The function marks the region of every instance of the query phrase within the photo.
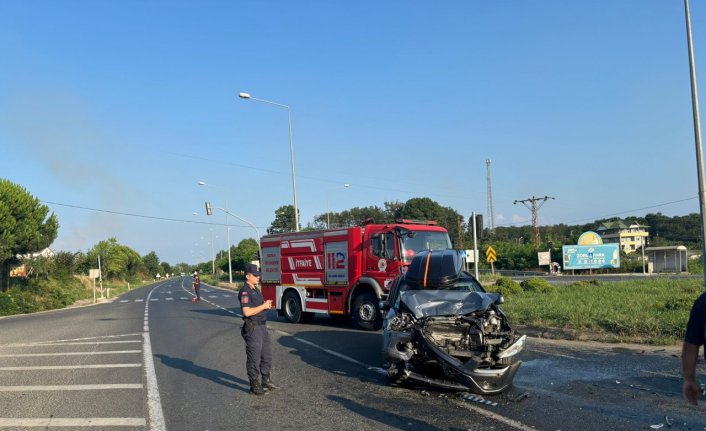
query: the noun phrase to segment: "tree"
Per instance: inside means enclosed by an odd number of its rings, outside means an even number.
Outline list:
[[[160,270],[159,259],[155,251],[152,251],[146,255],[142,259],[146,270],[153,278]]]
[[[49,216],[49,209],[29,193],[24,188],[5,179],[0,179],[0,290],[5,290],[9,284],[9,266],[17,262],[17,256],[38,252],[49,246],[56,239],[59,225],[56,217],[53,213]]]
[[[126,246],[119,244],[115,238],[110,238],[107,240],[101,241],[88,252],[89,260],[93,262],[97,265],[99,255],[101,259],[101,268],[105,278],[125,278],[136,275],[138,271],[143,270],[144,266],[141,257],[137,252]]]
[[[162,275],[164,275],[168,273],[172,273],[173,271],[173,270],[169,263],[165,262],[161,262],[160,265],[162,273]]]
[[[454,240],[458,237],[459,229],[459,222],[463,225],[463,217],[456,211],[449,207],[444,207],[429,198],[414,198],[407,201],[403,207],[399,209],[399,215],[403,218],[419,220],[435,220],[441,226],[447,229],[451,239]],[[463,239],[461,244],[456,244],[456,248],[464,248]]]
[[[51,276],[59,278],[67,278],[77,273],[78,264],[82,253],[75,253],[64,251],[59,251],[52,259],[50,271]]]
[[[295,224],[294,209],[293,205],[286,205],[282,206],[275,211],[275,219],[268,230],[268,233],[275,234],[291,232],[295,232]]]
[[[232,257],[233,261],[232,266],[233,270],[244,271],[246,265],[256,259],[259,249],[257,241],[251,238],[247,238],[240,241],[236,248],[232,252]]]

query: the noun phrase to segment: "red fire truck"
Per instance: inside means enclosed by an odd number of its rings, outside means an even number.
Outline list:
[[[271,235],[264,236],[261,240],[262,276],[261,281],[263,297],[273,301],[279,314],[294,323],[311,321],[316,313],[327,314],[333,317],[351,317],[359,328],[376,331],[383,324],[378,302],[388,293],[392,281],[410,263],[417,252],[430,249],[434,250],[452,248],[448,232],[434,222],[401,219],[389,224],[375,224],[369,223],[362,227],[356,227]]]

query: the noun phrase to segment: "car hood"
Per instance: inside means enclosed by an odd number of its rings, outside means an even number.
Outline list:
[[[467,291],[447,290],[409,290],[400,293],[400,301],[417,319],[429,317],[464,315],[478,311],[485,311],[499,298],[499,294],[495,293],[471,292]]]

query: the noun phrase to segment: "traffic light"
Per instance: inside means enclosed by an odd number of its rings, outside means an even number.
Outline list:
[[[206,214],[209,216],[213,215],[212,214],[212,210],[210,202],[206,201],[205,204],[206,210]]]

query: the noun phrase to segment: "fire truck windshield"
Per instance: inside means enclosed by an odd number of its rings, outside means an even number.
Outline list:
[[[447,232],[436,231],[405,231],[400,235],[401,243],[401,255],[405,263],[410,263],[417,252],[424,250],[439,250],[453,248]]]

